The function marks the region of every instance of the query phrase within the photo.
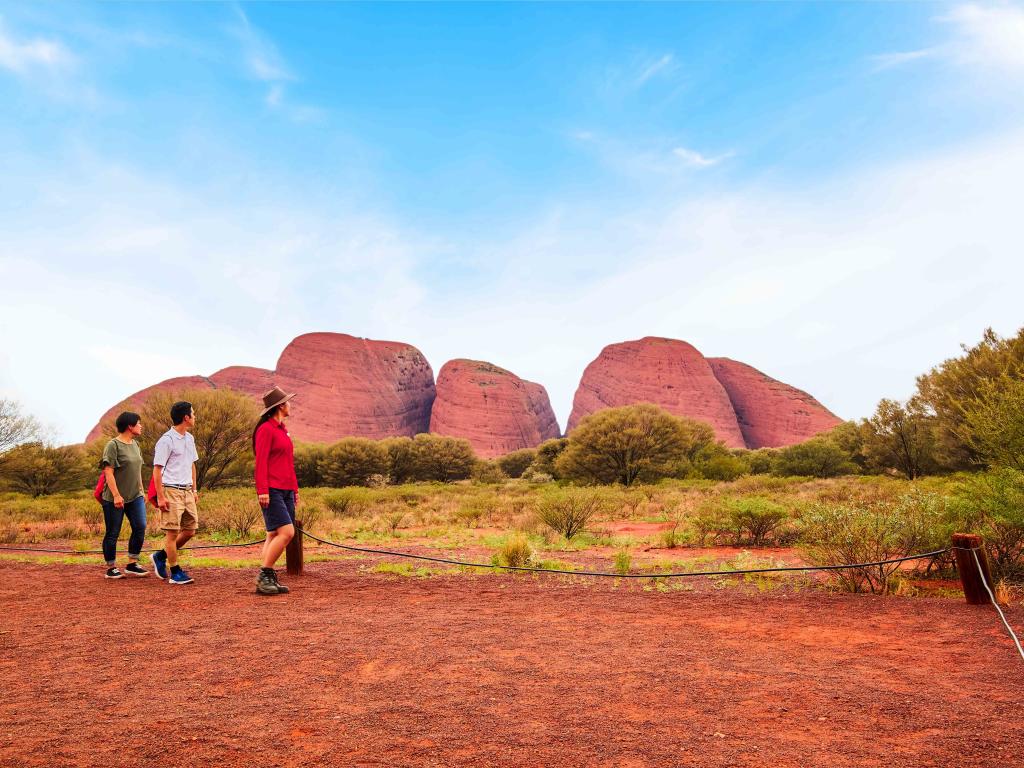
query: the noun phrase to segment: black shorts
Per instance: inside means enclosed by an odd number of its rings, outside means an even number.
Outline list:
[[[295,514],[295,491],[269,488],[270,501],[267,507],[262,508],[266,530],[270,532],[286,525],[294,524]]]

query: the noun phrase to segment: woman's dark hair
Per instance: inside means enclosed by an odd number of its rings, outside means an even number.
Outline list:
[[[280,405],[273,408],[267,412],[261,415],[253,431],[252,438],[253,448],[255,452],[255,441],[256,433],[263,424],[275,417],[280,407]]]
[[[136,425],[140,422],[141,418],[139,414],[132,412],[122,412],[117,418],[115,422],[115,426],[119,434]]]
[[[182,423],[185,417],[191,413],[193,408],[192,404],[186,401],[180,401],[172,404],[170,411],[170,415],[173,425],[178,425]]]

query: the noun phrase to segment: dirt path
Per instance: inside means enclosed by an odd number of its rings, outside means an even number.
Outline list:
[[[358,573],[354,563],[313,564],[288,597],[261,598],[252,593],[251,573],[234,569],[198,569],[193,587],[170,587],[153,580],[104,582],[95,568],[0,563],[0,765],[5,766],[467,766],[932,766],[1003,766],[1024,764],[1024,667],[991,610],[948,600],[832,596],[820,592],[751,594],[702,582],[695,591],[660,593],[609,581],[577,583],[547,577],[459,576],[412,579]],[[1010,622],[1024,628],[1024,609],[1009,610]]]

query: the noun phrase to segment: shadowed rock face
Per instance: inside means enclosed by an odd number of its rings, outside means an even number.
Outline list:
[[[547,439],[560,436],[559,428],[545,389],[538,384],[523,380],[511,372],[486,362],[458,359],[447,362],[439,371],[436,387],[437,396],[434,402],[429,431],[437,434],[468,439],[479,456],[490,458],[524,448],[534,447]]]
[[[776,447],[798,443],[840,424],[841,420],[807,393],[776,380],[748,365],[726,358],[709,358],[708,362],[731,399],[740,429],[749,448]]]
[[[275,385],[297,394],[288,429],[296,440],[310,442],[330,442],[345,436],[380,438],[391,436],[411,436],[428,430],[435,391],[432,368],[417,348],[406,344],[362,339],[343,334],[313,333],[298,337],[285,348],[274,371],[238,366],[225,368],[209,377],[184,377],[165,381],[130,396],[125,402],[138,406],[152,391],[191,388],[228,388],[248,394],[261,404],[261,395]],[[88,440],[100,434],[101,426],[126,407],[123,402],[111,409],[90,433]]]
[[[647,402],[656,404],[674,415],[705,422],[713,427],[718,438],[730,447],[746,447],[729,396],[717,379],[707,361],[697,349],[684,341],[655,337],[646,337],[639,340],[609,345],[586,368],[575,396],[566,432],[573,430],[584,417],[604,408]]]

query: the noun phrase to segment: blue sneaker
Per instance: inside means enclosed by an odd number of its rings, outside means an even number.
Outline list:
[[[159,550],[150,554],[150,557],[154,570],[160,579],[167,579],[166,556],[166,552],[163,550]]]
[[[183,570],[178,570],[177,572],[173,572],[167,582],[172,585],[184,585],[193,583],[193,579]]]

